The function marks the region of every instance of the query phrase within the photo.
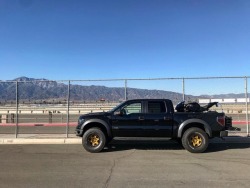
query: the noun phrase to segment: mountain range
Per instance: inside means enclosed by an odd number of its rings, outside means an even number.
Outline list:
[[[25,77],[20,77],[15,79],[8,82],[0,82],[0,101],[4,100],[6,101],[11,100],[15,100],[16,96],[16,83],[12,81],[19,81],[18,86],[18,95],[20,100],[66,100],[68,93],[68,85],[66,84],[55,81],[51,81],[44,79],[37,79]],[[124,87],[111,87],[91,85],[92,86],[76,85],[70,84],[70,100],[75,101],[98,101],[101,99],[108,101],[120,101],[124,100],[125,96],[125,91]],[[182,93],[172,92],[170,91],[156,90],[140,89],[134,88],[127,88],[127,99],[150,98],[165,98],[173,100],[174,103],[178,102],[182,100]],[[199,98],[241,98],[245,96],[244,94],[224,94],[220,95],[202,95],[200,96],[186,95],[186,98],[193,101]]]

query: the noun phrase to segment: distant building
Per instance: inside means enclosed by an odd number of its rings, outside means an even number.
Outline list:
[[[227,98],[223,99],[201,99],[197,100],[200,102],[198,103],[205,104],[211,102],[217,102],[226,104],[241,103],[246,103],[246,98]],[[250,100],[248,97],[247,102],[250,102]]]

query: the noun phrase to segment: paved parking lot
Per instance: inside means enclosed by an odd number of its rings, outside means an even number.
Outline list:
[[[0,167],[1,165],[0,177],[1,187],[68,187],[105,188],[150,187],[245,187],[249,187],[250,183],[250,143],[216,143],[210,144],[207,152],[202,154],[191,154],[172,141],[162,140],[153,140],[149,141],[141,140],[120,140],[112,142],[108,149],[101,153],[93,154],[84,151],[80,144],[76,145],[0,145]]]

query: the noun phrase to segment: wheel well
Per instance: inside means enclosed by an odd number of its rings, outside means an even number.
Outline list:
[[[202,129],[205,133],[207,133],[205,129],[203,124],[195,123],[191,123],[187,125],[183,128],[181,135],[181,137],[182,137],[185,131],[190,128],[194,127]]]
[[[106,129],[104,125],[100,123],[90,123],[86,125],[85,125],[83,130],[83,134],[89,129],[95,127],[100,129],[100,131],[101,129],[103,133],[104,133],[107,138],[108,138],[108,134]]]

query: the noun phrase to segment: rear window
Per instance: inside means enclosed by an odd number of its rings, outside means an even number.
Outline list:
[[[149,101],[148,104],[148,113],[165,113],[166,111],[166,107],[164,102],[162,101],[156,102],[158,101]]]

